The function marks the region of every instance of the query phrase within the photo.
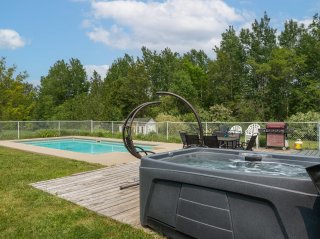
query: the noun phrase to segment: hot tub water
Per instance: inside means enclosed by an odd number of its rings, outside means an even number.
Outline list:
[[[236,155],[230,155],[216,154],[201,153],[196,155],[193,154],[180,156],[180,155],[175,156],[164,160],[172,163],[181,164],[194,167],[211,169],[220,170],[225,170],[235,172],[249,173],[266,175],[277,176],[293,177],[309,179],[309,177],[304,167],[299,165],[282,163],[276,162],[264,161],[269,158],[265,158],[262,162],[251,162],[245,161],[243,157]]]

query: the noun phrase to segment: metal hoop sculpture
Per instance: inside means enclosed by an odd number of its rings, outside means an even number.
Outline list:
[[[199,145],[200,147],[204,147],[204,136],[203,129],[200,118],[197,112],[194,108],[187,100],[180,96],[176,94],[169,92],[160,91],[155,93],[158,95],[168,95],[173,96],[177,98],[190,108],[193,113],[195,116],[198,124],[199,134]]]
[[[155,101],[151,102],[147,102],[142,104],[137,107],[132,111],[130,113],[124,123],[123,126],[122,136],[124,144],[127,150],[135,157],[140,159],[143,156],[139,153],[143,153],[146,155],[150,154],[154,154],[154,152],[152,151],[144,150],[143,148],[134,145],[132,139],[131,134],[131,130],[134,119],[138,112],[147,107],[153,105],[159,104],[162,102],[158,101]],[[199,115],[193,107],[187,100],[180,96],[176,94],[169,92],[165,92],[161,91],[156,93],[158,95],[168,95],[173,96],[177,98],[190,108],[195,116],[198,124],[199,134],[199,145],[200,147],[204,147],[203,130]]]
[[[128,116],[123,125],[123,129],[122,134],[124,144],[127,150],[135,157],[140,159],[143,156],[139,153],[143,153],[146,155],[150,154],[154,154],[154,152],[152,151],[144,150],[143,148],[134,145],[132,139],[131,134],[131,130],[134,119],[138,112],[145,108],[146,107],[151,105],[155,105],[160,103],[160,101],[156,101],[152,102],[147,102],[140,105],[133,110]]]

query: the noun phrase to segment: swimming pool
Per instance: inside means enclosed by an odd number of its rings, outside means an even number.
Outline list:
[[[121,143],[106,141],[101,141],[82,139],[51,139],[49,140],[38,140],[21,142],[21,143],[36,146],[55,149],[63,150],[81,153],[92,154],[99,154],[115,152],[127,152],[125,146]],[[151,150],[152,146],[140,145],[138,146],[142,147],[147,150]]]

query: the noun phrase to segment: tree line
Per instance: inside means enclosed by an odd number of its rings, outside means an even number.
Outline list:
[[[266,13],[262,18],[253,22],[251,28],[244,28],[237,32],[232,25],[223,33],[220,45],[214,47],[215,59],[210,59],[203,50],[192,50],[182,55],[167,48],[159,52],[142,47],[140,57],[133,57],[126,54],[112,63],[104,79],[95,71],[89,80],[81,61],[73,58],[68,61],[60,60],[50,67],[47,75],[42,77],[39,86],[35,87],[25,81],[28,76],[26,72],[16,74],[16,67],[7,67],[5,58],[0,58],[0,120],[123,120],[133,108],[144,102],[155,100],[157,91],[171,91],[188,99],[199,111],[203,120],[211,121],[218,120],[256,121],[285,120],[294,115],[303,113],[320,111],[320,18],[318,14],[314,15],[312,22],[308,25],[301,24],[293,20],[286,21],[281,32],[270,26],[270,19]],[[147,114],[160,120],[194,120],[186,108],[176,106],[177,102],[173,99],[164,99],[162,105],[148,110]]]

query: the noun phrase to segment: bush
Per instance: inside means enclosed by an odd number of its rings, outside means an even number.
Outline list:
[[[17,131],[13,130],[3,130],[2,132],[1,130],[0,136],[0,140],[8,140],[17,139]]]
[[[104,136],[106,132],[106,131],[100,129],[91,134],[92,136],[99,137],[104,137]]]
[[[295,114],[290,116],[287,120],[289,122],[320,122],[320,112],[310,111],[306,113],[299,112]]]
[[[294,129],[294,131],[290,134],[290,138],[295,139],[309,140],[313,141],[317,141],[317,123],[311,123],[314,122],[319,122],[320,120],[320,113],[318,112],[310,111],[306,113],[299,112],[294,115],[290,116],[287,120],[289,124],[289,127]],[[297,122],[312,122],[310,123],[295,123]],[[289,123],[292,122],[294,123]]]
[[[50,130],[44,129],[46,130],[37,130],[36,133],[36,137],[42,138],[53,137],[57,137],[59,136],[59,132],[56,130]]]
[[[174,122],[178,122],[182,120],[179,117],[175,116],[162,113],[160,113],[160,115],[159,113],[155,119],[156,122],[167,122],[165,121]]]
[[[210,107],[211,118],[211,121],[215,122],[219,121],[224,122],[230,121],[234,121],[233,117],[230,115],[232,115],[232,111],[228,108],[221,104],[217,104]]]

